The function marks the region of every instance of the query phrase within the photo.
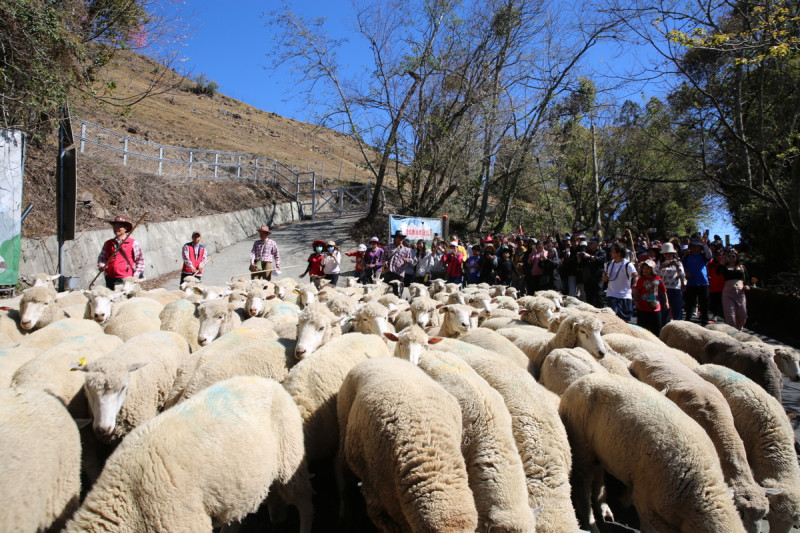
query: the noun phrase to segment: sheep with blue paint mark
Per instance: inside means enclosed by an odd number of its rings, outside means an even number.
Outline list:
[[[256,511],[272,489],[285,501],[297,507],[300,519],[300,533],[310,533],[313,515],[312,490],[303,450],[302,422],[293,401],[277,382],[260,377],[236,377],[207,388],[185,402],[160,414],[137,428],[125,438],[108,460],[102,474],[65,530],[67,533],[115,531],[172,531],[211,532],[212,528],[238,521],[248,514]]]

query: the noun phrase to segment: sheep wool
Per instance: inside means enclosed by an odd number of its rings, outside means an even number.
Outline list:
[[[267,495],[271,485],[276,484],[276,491],[284,500],[298,507],[301,533],[310,533],[313,510],[311,503],[312,490],[303,454],[301,419],[291,399],[277,382],[260,377],[237,377],[209,387],[180,405],[168,410],[139,427],[126,437],[109,459],[100,477],[67,527],[66,533],[117,531],[121,533],[149,531],[172,531],[211,532],[213,528],[239,519],[256,510]]]
[[[361,362],[351,369],[341,386],[337,406],[340,431],[339,462],[340,469],[346,467],[362,481],[361,489],[371,521],[383,532],[406,531],[410,532],[473,533],[478,525],[477,514],[461,449],[461,411],[455,399],[421,370],[408,362],[397,358],[373,358]]]
[[[157,301],[150,298],[135,297],[121,303],[105,326],[105,332],[119,336],[124,342],[140,334],[147,332],[159,331],[161,325],[159,316],[164,306]]]
[[[520,457],[516,449],[509,413],[500,394],[461,359],[449,353],[430,350],[423,353],[418,366],[457,399],[461,408],[462,418],[462,449],[481,527],[510,532],[535,532],[535,515],[528,505],[525,477]]]
[[[189,344],[191,352],[193,353],[200,349],[198,337],[200,322],[196,304],[184,299],[180,299],[165,305],[159,316],[161,331],[171,331],[179,334],[185,338]]]
[[[706,343],[715,338],[728,337],[725,333],[704,328],[687,320],[680,320],[670,322],[663,327],[659,336],[660,340],[668,346],[687,353],[697,360],[701,350]]]
[[[521,368],[527,369],[529,362],[527,356],[509,340],[497,332],[480,328],[476,328],[468,331],[459,337],[461,341],[478,346],[502,355],[512,361]]]
[[[28,331],[40,329],[54,322],[67,317],[57,303],[58,293],[50,287],[34,286],[24,291],[20,304],[19,312],[21,329]]]
[[[76,425],[62,404],[55,398],[44,392],[32,389],[0,388],[0,487],[0,530],[8,532],[33,532],[49,530],[59,531],[79,505],[81,450],[80,436]]]
[[[357,333],[348,333],[336,338],[296,364],[291,370],[284,382],[284,386],[297,405],[303,420],[306,452],[310,461],[332,457],[339,442],[339,431],[336,408],[337,398],[341,386],[350,369],[360,362],[372,357],[387,357],[391,355],[386,343],[379,336]]]
[[[157,331],[142,334],[132,338],[119,348],[83,366],[73,367],[86,373],[84,388],[93,417],[93,427],[99,438],[112,442],[120,440],[135,427],[155,416],[161,409],[172,387],[178,367],[189,354],[188,343],[178,333]]]
[[[454,353],[466,362],[501,395],[512,418],[512,429],[518,451],[522,461],[526,479],[528,496],[528,505],[539,513],[536,519],[536,531],[546,533],[573,533],[579,529],[571,499],[570,473],[572,458],[566,431],[557,411],[556,403],[550,402],[553,394],[537,383],[530,374],[521,371],[510,365],[500,355],[463,343],[464,348]],[[459,342],[445,339],[439,346],[445,346]]]
[[[68,338],[24,364],[15,373],[12,379],[12,386],[36,389],[47,392],[59,399],[67,407],[73,418],[85,418],[89,416],[86,398],[80,394],[84,384],[84,376],[77,372],[69,372],[70,364],[82,358],[90,362],[122,346],[122,340],[115,336],[103,334],[91,336],[80,336]]]
[[[683,533],[744,533],[744,528],[728,492],[713,444],[701,427],[655,389],[635,380],[607,374],[590,374],[573,383],[563,394],[559,409],[573,452],[573,477],[576,511],[583,526],[598,531],[592,512],[591,497],[592,481],[602,468],[632,489],[632,500],[640,517],[642,530],[663,531],[679,531]]]
[[[767,516],[771,533],[788,533],[793,526],[800,526],[800,468],[794,448],[794,435],[793,430],[781,404],[750,379],[726,367],[706,363],[697,368],[695,372],[718,388],[730,406],[736,430],[743,441],[749,464],[756,482],[767,490],[769,509]]]
[[[38,348],[29,348],[16,346],[18,347],[8,348],[0,350],[0,387],[9,387],[15,373],[19,368],[45,351]]]
[[[103,328],[94,321],[74,318],[68,318],[51,323],[45,327],[35,331],[25,336],[20,342],[20,347],[35,348],[46,350],[51,348],[62,341],[70,337],[99,335],[103,333]]]
[[[606,369],[583,348],[560,348],[554,350],[545,358],[540,371],[539,383],[558,395],[562,395],[568,386],[581,377],[593,373],[608,373]]]
[[[662,392],[704,429],[714,444],[726,482],[733,491],[735,505],[748,531],[755,531],[766,514],[769,505],[764,491],[753,478],[742,441],[736,431],[731,411],[724,397],[716,387],[705,381],[693,371],[676,362],[663,352],[653,351],[637,355],[631,363],[631,372],[641,381]]]

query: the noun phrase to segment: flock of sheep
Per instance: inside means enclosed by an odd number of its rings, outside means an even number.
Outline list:
[[[212,288],[188,277],[180,290],[144,290],[131,278],[116,292],[103,288],[58,294],[45,277],[0,311],[0,531],[211,531],[215,527],[232,528],[265,503],[271,522],[286,520],[286,504],[296,507],[300,532],[311,533],[316,501],[334,502],[342,526],[352,528],[362,514],[381,532],[600,532],[607,522],[651,532],[758,532],[765,517],[772,533],[783,533],[800,524],[800,473],[792,428],[780,402],[782,375],[800,381],[797,351],[765,344],[734,331],[679,321],[666,324],[660,337],[618,319],[614,314],[548,290],[518,299],[513,289],[479,285],[465,289],[436,280],[430,288],[412,283],[409,300],[395,297],[387,284],[339,287],[253,280]],[[320,484],[310,472],[330,471],[336,483]]]

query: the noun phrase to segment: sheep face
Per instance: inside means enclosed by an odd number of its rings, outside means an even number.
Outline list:
[[[384,334],[391,331],[388,321],[388,310],[379,305],[370,304],[366,304],[366,306],[356,311],[352,323],[353,331],[365,334],[376,334],[383,338]]]
[[[31,287],[44,287],[56,290],[56,281],[60,276],[59,274],[53,275],[37,274],[34,283]]]
[[[89,318],[101,324],[106,324],[112,315],[112,303],[125,295],[121,292],[113,292],[106,290],[92,290],[84,293],[88,300],[87,304],[89,313]]]
[[[20,302],[20,327],[25,330],[30,330],[34,329],[42,318],[48,306],[54,305],[57,298],[57,294],[54,290],[43,287],[37,287],[26,290]]]
[[[462,305],[447,305],[440,308],[440,313],[444,314],[442,329],[457,334],[464,334],[470,329],[474,327],[471,319],[475,316],[476,320],[479,313],[477,309]]]
[[[394,357],[406,360],[417,366],[422,354],[427,349],[429,344],[435,344],[443,340],[439,337],[429,338],[423,329],[414,325],[405,329],[400,333],[396,335],[392,333],[383,333],[386,338],[395,342],[395,346]]]
[[[268,295],[261,291],[256,292],[252,292],[248,295],[244,306],[249,316],[253,317],[263,315],[266,301],[276,298],[276,294]]]
[[[230,318],[230,314],[234,312],[233,307],[226,302],[211,301],[201,304],[198,309],[199,319],[198,344],[202,346],[206,346],[219,336],[223,322]]]
[[[774,360],[780,371],[792,381],[796,382],[800,381],[800,355],[793,349],[785,347],[777,347],[774,352]]]
[[[305,310],[300,314],[297,327],[297,340],[295,350],[295,358],[299,360],[304,358],[312,353],[331,338],[334,334],[334,328],[338,327],[335,316],[323,304],[315,304]]]
[[[123,294],[127,296],[131,296],[140,290],[140,286],[141,278],[128,277],[123,279],[123,283],[121,289],[120,289]]]
[[[606,349],[600,333],[600,329],[596,328],[591,325],[577,322],[573,326],[577,341],[576,347],[581,347],[585,349],[596,358],[603,358],[606,353]]]
[[[93,429],[98,436],[107,440],[112,434],[116,426],[116,419],[125,401],[130,383],[130,373],[142,368],[148,363],[136,363],[128,365],[124,363],[109,366],[107,361],[104,366],[99,368],[91,363],[83,367],[72,367],[86,372],[84,388],[93,419]]]
[[[478,294],[470,296],[467,303],[471,306],[475,308],[480,310],[491,311],[491,299],[488,294],[484,293],[485,294]]]
[[[304,309],[317,301],[317,291],[315,287],[309,285],[307,286],[302,286],[294,288],[294,292],[297,293],[297,304],[300,309]]]

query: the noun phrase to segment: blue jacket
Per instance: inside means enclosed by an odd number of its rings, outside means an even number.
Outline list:
[[[687,278],[687,286],[708,286],[709,282],[706,265],[707,264],[707,260],[703,252],[698,254],[689,254],[682,259]]]

